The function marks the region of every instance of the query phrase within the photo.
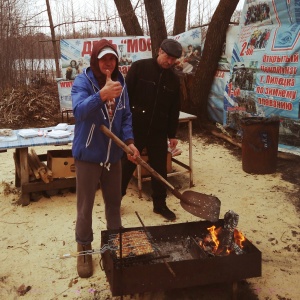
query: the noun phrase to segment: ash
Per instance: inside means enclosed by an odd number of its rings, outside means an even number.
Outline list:
[[[168,262],[175,261],[177,261],[190,260],[195,258],[191,255],[190,250],[187,241],[182,241],[166,242],[160,241],[155,243],[154,248],[158,247],[162,255],[168,255],[170,256],[164,259]]]

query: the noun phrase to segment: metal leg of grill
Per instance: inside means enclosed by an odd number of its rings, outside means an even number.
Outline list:
[[[237,300],[237,294],[238,286],[238,282],[236,281],[235,280],[232,284],[232,300]]]

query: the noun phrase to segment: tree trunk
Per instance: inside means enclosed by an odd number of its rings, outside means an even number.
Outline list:
[[[124,28],[126,33],[126,35],[139,36],[144,36],[143,31],[139,23],[133,8],[130,0],[114,0],[116,6]]]
[[[156,55],[160,45],[162,41],[166,38],[167,38],[167,33],[164,16],[162,8],[161,1],[159,0],[144,0],[148,21],[149,26],[150,36],[152,48],[152,53],[153,57]]]
[[[235,10],[239,0],[220,0],[219,4],[211,20],[207,33],[204,47],[201,59],[198,68],[197,68],[191,89],[191,100],[194,107],[192,108],[196,113],[198,117],[198,122],[203,122],[208,121],[208,113],[207,109],[208,103],[208,98],[214,78],[215,74],[222,51],[222,48],[225,41],[227,31],[231,16]]]
[[[176,8],[174,22],[173,31],[173,35],[177,35],[181,33],[185,32],[186,18],[187,14],[188,0],[177,0],[176,3]]]
[[[54,27],[52,17],[51,10],[49,2],[49,0],[46,0],[47,11],[49,20],[51,35],[52,42],[54,55],[56,71],[56,77],[59,78],[61,74],[60,75],[59,59],[58,52],[56,44],[56,40]]]

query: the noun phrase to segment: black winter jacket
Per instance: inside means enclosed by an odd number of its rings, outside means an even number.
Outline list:
[[[163,69],[158,64],[156,58],[138,60],[133,63],[125,78],[127,86],[132,116],[134,135],[145,136],[165,136],[169,138],[175,138],[178,122],[180,107],[180,84],[179,79],[175,73],[170,69]]]

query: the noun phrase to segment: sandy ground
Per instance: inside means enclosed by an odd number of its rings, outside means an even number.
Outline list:
[[[237,299],[300,299],[299,281],[300,277],[299,257],[300,231],[299,213],[294,204],[293,194],[299,187],[285,180],[280,172],[267,175],[251,175],[242,170],[241,156],[236,155],[221,143],[208,144],[200,136],[194,135],[193,139],[194,187],[190,189],[188,174],[183,174],[169,179],[172,184],[181,191],[192,190],[217,196],[221,201],[220,219],[229,209],[239,214],[238,228],[262,253],[262,276],[248,279],[238,282]],[[1,159],[0,216],[1,235],[0,270],[0,299],[112,299],[109,284],[99,264],[100,255],[93,255],[94,275],[88,279],[78,278],[76,271],[76,258],[56,259],[60,255],[77,250],[74,238],[75,216],[75,194],[69,191],[64,191],[52,197],[45,197],[25,207],[17,205],[18,195],[11,192],[6,196],[3,189],[8,186],[14,188],[14,174],[13,149],[0,154]],[[152,212],[149,182],[143,183],[143,198],[138,198],[137,181],[133,179],[122,204],[122,220],[125,227],[140,227],[141,223],[134,212],[138,212],[145,226],[172,224]],[[231,284],[215,284],[213,285],[148,293],[123,297],[126,299],[231,299]],[[94,213],[94,226],[95,238],[92,248],[99,249],[101,232],[105,227],[103,203],[99,189],[96,199]],[[170,193],[167,200],[168,206],[177,214],[176,224],[201,220],[182,209],[177,198]],[[179,157],[183,162],[188,163],[188,143],[180,140],[179,148],[184,151]],[[35,147],[36,153],[41,154],[53,148]],[[173,165],[174,170],[179,167]]]

